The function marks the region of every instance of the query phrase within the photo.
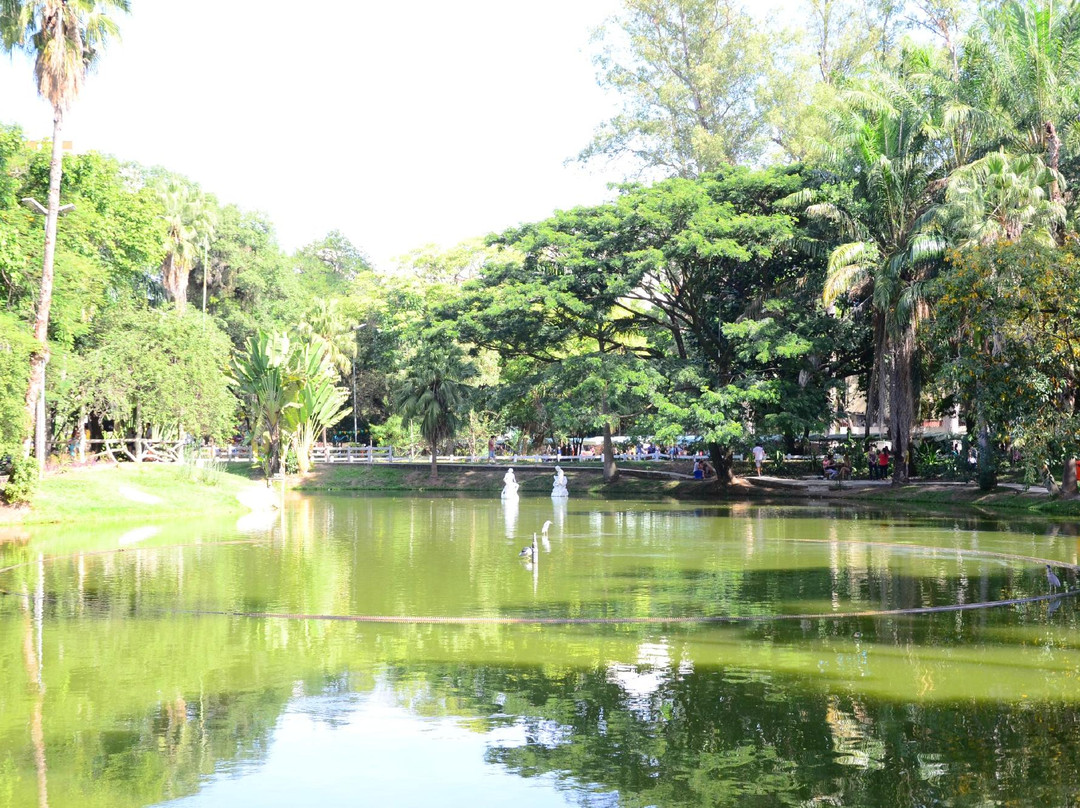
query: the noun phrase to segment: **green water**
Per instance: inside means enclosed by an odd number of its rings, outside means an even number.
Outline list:
[[[281,519],[230,524],[193,519],[185,524],[33,530],[0,546],[0,806],[471,806],[1076,805],[1080,799],[1080,625],[1073,597],[994,608],[915,614],[879,612],[1034,597],[1049,593],[1041,557],[1074,564],[1080,554],[1075,526],[791,507],[706,507],[677,504],[522,499],[515,509],[494,499],[318,497],[294,498]],[[354,622],[354,616],[483,618],[470,624]],[[546,519],[554,523],[534,565],[517,556]],[[678,622],[687,618],[734,618],[739,622]]]

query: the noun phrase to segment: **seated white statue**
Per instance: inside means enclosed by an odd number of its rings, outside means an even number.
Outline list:
[[[568,497],[566,476],[560,466],[556,466],[556,473],[554,477],[553,487],[551,496],[554,498]]]

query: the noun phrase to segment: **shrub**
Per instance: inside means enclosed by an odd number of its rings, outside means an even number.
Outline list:
[[[3,491],[3,495],[5,502],[11,505],[29,505],[36,494],[39,482],[37,464],[33,457],[19,458],[13,461],[12,468],[8,481]]]

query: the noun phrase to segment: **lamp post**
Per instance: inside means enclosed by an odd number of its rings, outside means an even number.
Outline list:
[[[44,475],[45,465],[45,389],[43,377],[41,390],[37,400],[35,419],[35,431],[34,446],[39,478]],[[22,204],[37,213],[47,217],[48,209],[33,197],[26,197],[19,200]],[[75,209],[75,204],[67,204],[59,207],[57,211],[58,215],[63,216]]]

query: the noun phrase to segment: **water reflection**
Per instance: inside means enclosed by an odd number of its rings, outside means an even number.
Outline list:
[[[387,625],[235,616],[264,611],[328,615],[627,616],[824,611],[1042,593],[1047,585],[1041,567],[968,552],[1043,554],[1074,561],[1075,541],[1044,526],[1010,534],[998,522],[915,519],[773,507],[739,509],[569,500],[561,517],[550,499],[522,500],[515,521],[528,536],[550,517],[553,550],[527,572],[515,556],[523,539],[508,533],[504,504],[484,500],[326,497],[297,499],[270,531],[258,537],[197,520],[124,544],[125,529],[102,527],[73,537],[49,530],[0,551],[1,588],[12,592],[0,602],[0,805],[126,805],[349,804],[359,790],[382,804],[504,804],[506,793],[524,804],[700,805],[705,804],[1060,804],[1079,782],[1080,631],[1074,599],[943,615],[820,618],[742,625]]]

